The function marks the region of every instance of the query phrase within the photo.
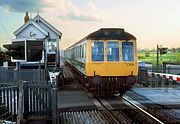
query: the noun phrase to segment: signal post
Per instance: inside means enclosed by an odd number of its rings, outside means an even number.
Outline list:
[[[156,66],[156,70],[158,73],[159,67],[159,52],[161,56],[162,56],[162,55],[167,53],[168,48],[165,47],[159,48],[158,44],[157,47],[157,53]]]

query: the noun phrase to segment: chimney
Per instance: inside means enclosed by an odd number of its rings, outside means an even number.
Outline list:
[[[29,19],[28,12],[26,12],[26,17],[25,15],[24,19],[25,24]]]

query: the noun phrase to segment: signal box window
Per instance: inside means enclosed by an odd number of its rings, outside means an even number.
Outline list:
[[[92,45],[92,61],[104,61],[104,43],[102,42],[93,42]]]
[[[119,43],[117,42],[107,42],[107,61],[119,61]]]
[[[57,44],[56,39],[49,39],[51,40],[47,42],[48,50],[48,52],[55,52],[57,48]]]
[[[134,61],[134,54],[133,43],[131,42],[123,42],[122,45],[122,57],[123,61]]]

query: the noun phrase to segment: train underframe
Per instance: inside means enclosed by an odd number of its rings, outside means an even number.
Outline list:
[[[131,89],[132,86],[136,83],[137,79],[137,77],[135,76],[130,76],[132,75],[126,76],[113,76],[107,77],[97,76],[99,75],[88,77],[86,76],[79,71],[73,66],[68,63],[67,63],[71,68],[76,77],[80,80],[83,85],[88,92],[92,93],[93,96],[98,97],[110,97],[115,95],[113,94],[119,94],[121,96],[126,92]]]
[[[121,96],[126,92],[131,89],[131,87],[135,84],[136,80],[135,77],[131,76],[123,77],[116,76],[110,77],[102,77],[97,76],[93,77],[87,77],[88,79],[87,78],[87,83],[85,85],[89,92],[90,91],[94,96],[103,97],[107,97],[114,96],[114,94],[119,94]]]

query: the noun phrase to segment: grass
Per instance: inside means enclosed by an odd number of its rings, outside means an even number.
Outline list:
[[[170,52],[162,55],[159,54],[159,62],[161,66],[163,62],[173,62],[180,63],[180,53],[175,53],[175,54]],[[150,53],[144,52],[138,52],[138,60],[141,61],[149,62],[153,64],[153,65],[157,65],[156,64],[157,55],[156,52],[148,52]]]

